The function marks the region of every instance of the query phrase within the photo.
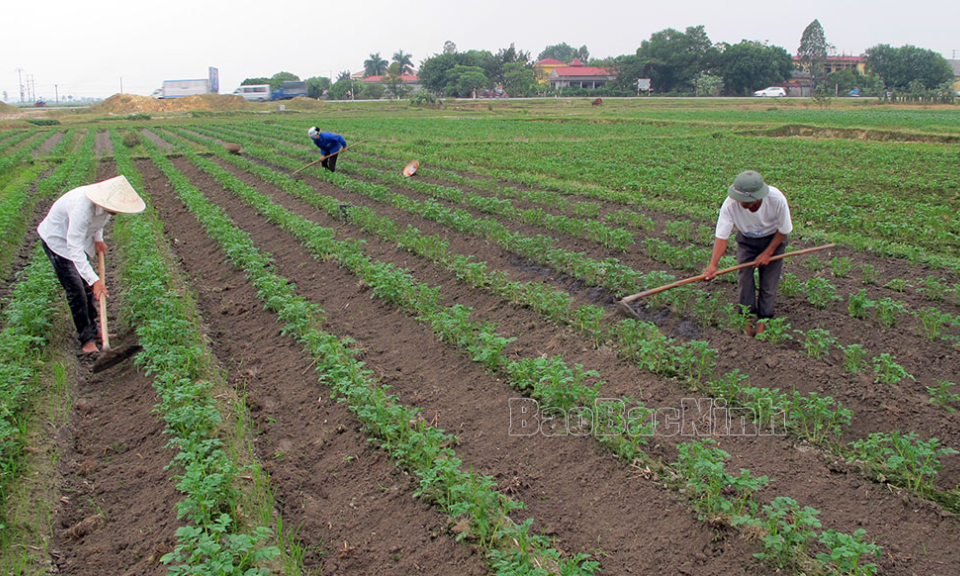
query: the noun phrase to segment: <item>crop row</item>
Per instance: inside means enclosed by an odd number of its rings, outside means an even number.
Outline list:
[[[25,423],[23,409],[32,394],[50,333],[54,314],[62,308],[58,304],[58,282],[39,243],[33,251],[31,261],[18,275],[16,285],[3,312],[3,329],[0,333],[0,498],[6,502],[7,487],[18,479],[21,454],[24,443]],[[4,528],[0,522],[0,532]]]
[[[849,423],[853,414],[831,398],[812,393],[807,397],[795,391],[792,395],[764,388],[744,387],[741,382],[747,377],[738,371],[704,383],[702,375],[715,372],[717,353],[704,342],[678,343],[661,335],[656,326],[631,320],[622,322],[606,331],[599,326],[604,310],[588,305],[574,310],[569,295],[544,289],[542,285],[508,282],[502,273],[487,274],[484,263],[450,253],[446,242],[438,237],[424,235],[411,227],[401,233],[389,219],[378,217],[370,209],[355,207],[346,212],[346,217],[362,228],[432,260],[440,260],[460,278],[515,302],[530,306],[553,321],[567,323],[598,344],[605,342],[613,343],[620,353],[646,369],[664,376],[681,376],[702,390],[736,405],[749,407],[762,421],[774,414],[786,414],[786,425],[798,435],[821,443],[829,438],[839,438],[843,425]],[[339,200],[318,196],[306,186],[248,161],[226,155],[221,151],[220,156],[335,216],[339,214]],[[868,467],[876,477],[891,476],[902,486],[920,485],[911,481],[907,467],[873,457]],[[877,381],[893,383],[907,376],[888,354],[882,354],[873,360]],[[829,333],[817,328],[807,332],[804,344],[811,356],[821,355],[830,342]],[[940,450],[937,440],[923,441],[908,433],[914,455],[930,448],[938,457],[952,453],[948,449]],[[938,492],[930,481],[924,481],[921,495],[930,496],[953,507],[957,497]],[[855,457],[850,448],[830,447],[847,457]],[[847,351],[863,354],[863,348],[852,344]],[[901,436],[895,430],[883,438]],[[858,371],[860,367],[847,365],[849,370]]]
[[[358,193],[451,227],[459,231],[480,236],[494,241],[506,250],[515,252],[539,263],[548,265],[591,283],[621,293],[640,287],[649,288],[672,282],[674,277],[661,272],[651,272],[643,275],[613,259],[598,261],[587,258],[581,253],[573,253],[554,247],[554,239],[540,235],[531,238],[512,232],[497,221],[489,218],[477,219],[464,210],[447,208],[431,199],[421,202],[393,192],[385,186],[350,179],[338,173],[320,172],[317,176]],[[692,314],[701,324],[742,331],[747,318],[731,303],[721,301],[720,296],[687,286],[652,297],[646,304],[652,307],[670,305],[680,315]],[[276,165],[293,170],[300,166],[297,162],[258,145],[263,139],[235,134],[236,139],[243,142],[248,152]],[[896,382],[909,377],[889,354],[880,354],[874,361],[875,375],[885,381]],[[816,357],[823,356],[836,341],[821,329],[815,329],[802,336],[809,355]],[[783,343],[786,339],[775,337],[784,333],[779,322],[771,333],[771,341]],[[867,352],[859,344],[852,344],[851,354],[862,356]],[[864,367],[859,363],[847,363],[849,371],[858,372]],[[215,134],[197,127],[196,131],[210,135]]]
[[[135,327],[143,351],[136,360],[152,378],[160,400],[157,410],[164,418],[170,438],[168,445],[178,451],[170,466],[176,469],[177,488],[186,496],[176,505],[178,517],[192,523],[178,528],[176,548],[161,559],[171,565],[169,574],[240,574],[255,576],[267,573],[257,565],[279,554],[277,547],[262,545],[270,538],[270,529],[259,525],[248,533],[237,517],[240,475],[247,472],[228,455],[218,435],[222,418],[211,392],[212,382],[203,377],[208,353],[203,338],[193,319],[196,314],[189,302],[178,294],[166,259],[158,248],[163,242],[160,225],[151,207],[143,216],[117,219],[114,229],[121,254],[120,278],[125,288],[123,313]],[[117,166],[150,205],[150,197],[117,132],[111,129]]]
[[[497,199],[480,199],[475,195],[466,195],[455,189],[413,181],[392,174],[381,175],[346,164],[344,170],[460,203],[465,200],[484,211],[519,219],[510,206]],[[669,264],[673,268],[700,271],[710,255],[710,249],[692,246],[678,247],[658,238],[647,236],[643,242],[645,252],[651,259]],[[555,193],[540,191],[523,191],[514,187],[504,186],[492,179],[469,179],[449,171],[442,171],[443,178],[467,185],[481,187],[499,196],[503,194],[556,208],[563,207],[563,197]],[[713,229],[705,225],[695,230],[689,221],[669,221],[664,223],[668,234],[683,242],[690,242],[696,239],[705,244],[712,244]],[[936,277],[928,276],[917,285],[917,292],[935,301],[942,301],[948,293],[960,300],[960,284],[951,288]],[[936,339],[940,328],[960,321],[929,307],[920,312],[923,322],[923,334]],[[650,230],[654,225],[653,220],[641,213],[621,211],[607,215],[619,222],[633,222],[644,230]],[[835,258],[828,264],[837,277],[847,277],[851,266],[849,258]],[[569,202],[569,210],[583,216],[595,214],[599,206],[595,203]],[[793,295],[802,290],[794,276],[790,275],[785,278],[785,290]],[[386,169],[396,163],[367,155],[363,160]],[[809,300],[816,306],[823,308],[819,296],[822,290],[811,290]],[[820,260],[810,256],[805,264],[815,273],[819,271],[814,269]],[[883,325],[891,316],[878,314],[878,320]],[[871,271],[864,265],[865,282],[876,282],[867,278]],[[615,229],[603,233],[617,235],[627,231]],[[524,219],[529,223],[537,223],[539,217]],[[735,283],[735,277],[730,275],[721,278]],[[733,257],[725,257],[722,267],[731,262]],[[565,226],[551,226],[564,232]],[[280,137],[278,133],[272,131],[271,136]],[[420,170],[427,177],[429,170]],[[892,280],[886,287],[894,288]],[[572,232],[579,236],[574,225]],[[918,315],[911,311],[904,311],[909,314]],[[539,211],[523,211],[530,214]],[[815,281],[823,283],[822,278]]]
[[[521,171],[555,175],[575,181],[582,179],[696,205],[712,205],[729,183],[727,179],[749,165],[756,168],[789,194],[797,206],[803,206],[804,221],[812,221],[828,230],[852,231],[877,238],[896,239],[956,257],[958,242],[956,224],[944,219],[953,209],[928,200],[946,187],[957,186],[955,159],[947,146],[916,144],[873,144],[827,140],[780,140],[713,133],[657,140],[655,146],[641,140],[600,141],[591,146],[590,158],[578,156],[583,143],[542,138],[532,142],[514,143],[510,154],[504,155],[500,146],[490,144],[450,147],[431,141],[418,146],[424,153]],[[453,136],[466,128],[462,123],[449,123]],[[410,143],[401,143],[395,148],[409,151]],[[639,175],[643,190],[633,190]],[[922,223],[923,231],[918,235],[915,223]],[[901,166],[917,168],[904,171]],[[702,170],[709,165],[715,170]]]
[[[58,309],[58,282],[41,247],[37,244],[28,265],[19,274],[9,300],[3,304],[4,328],[0,335],[0,492],[5,498],[7,485],[17,479],[25,426],[22,410],[32,391],[50,333],[54,314]],[[14,241],[24,242],[23,223],[33,211],[31,207],[42,198],[57,192],[64,187],[74,187],[86,181],[93,167],[92,154],[92,139],[86,139],[73,157],[55,170],[53,174],[39,183],[37,193],[32,196],[27,194],[32,182],[23,182],[0,203],[0,232],[5,240],[2,244],[6,253],[16,253]],[[6,274],[6,263],[1,270]]]
[[[31,191],[36,180],[21,179],[12,184],[0,200],[0,276],[4,275],[7,264],[15,253],[15,246],[22,241],[28,221],[40,201],[86,182],[93,169],[92,151],[94,139],[92,133],[88,133],[75,153],[68,156],[66,161],[57,166],[51,174],[36,184],[36,191]],[[26,170],[25,176],[40,174],[40,167]],[[68,138],[61,143],[66,147]]]
[[[646,236],[642,243],[646,255],[652,259],[682,270],[700,271],[709,259],[714,236],[712,227],[702,225],[695,229],[688,219],[664,222],[665,233],[683,243],[696,242],[711,247],[677,246],[653,236]],[[580,216],[596,215],[599,203],[566,201],[558,194],[542,191],[525,191],[509,186],[504,186],[492,179],[469,179],[449,171],[438,171],[440,177],[468,186],[482,187],[498,196],[505,195],[570,211]],[[349,173],[353,173],[460,203],[466,198],[470,204],[486,212],[509,216],[514,219],[521,219],[498,199],[479,200],[475,195],[466,195],[455,189],[417,182],[391,174],[381,175],[366,169],[357,169],[348,164],[343,167]],[[918,293],[934,301],[942,301],[950,293],[960,304],[960,283],[951,287],[943,283],[938,277],[928,276],[920,281],[915,288]],[[622,211],[607,214],[606,220],[651,231],[655,225],[654,221],[642,213]],[[850,259],[837,257],[828,263],[833,274],[839,278],[848,276],[852,267]],[[364,161],[383,168],[393,168],[394,162],[366,155]],[[824,265],[813,255],[805,261],[805,267],[816,273]],[[864,283],[876,283],[875,272],[871,274],[872,267],[864,265]],[[577,232],[575,225],[550,226],[554,229],[588,237]],[[627,230],[615,229],[602,231],[605,235],[619,237]],[[894,287],[895,279],[884,286],[902,292],[909,283]],[[788,289],[799,282],[792,275],[784,279]],[[721,268],[732,265],[733,257],[726,256],[721,263]],[[539,217],[522,219],[527,223],[538,224]],[[731,282],[737,282],[733,275],[720,277]],[[626,243],[633,244],[633,235],[624,238]],[[426,178],[430,176],[430,170],[420,170]],[[600,242],[607,247],[612,244]],[[820,302],[810,301],[816,306]]]
[[[596,374],[583,371],[579,364],[574,371],[564,367],[561,357],[526,359],[516,362],[500,356],[509,339],[498,336],[488,327],[481,324],[471,324],[468,319],[469,309],[459,305],[452,307],[445,314],[441,311],[433,294],[424,298],[423,293],[437,290],[424,287],[417,288],[414,280],[390,280],[386,272],[373,278],[374,294],[394,301],[432,326],[443,340],[467,348],[475,360],[484,364],[488,369],[499,372],[521,391],[525,390],[547,406],[569,408],[575,404],[596,400],[597,386],[586,386],[585,381]],[[315,243],[307,222],[278,208],[254,190],[240,182],[217,166],[191,153],[187,153],[190,160],[212,175],[228,188],[251,203],[271,220],[300,238],[308,248]],[[639,436],[640,428],[636,428],[626,441],[621,437],[614,440],[609,437],[605,440],[616,451],[630,459],[643,456],[632,436]],[[337,248],[316,247],[319,258],[336,257],[347,267],[352,267],[351,261],[337,255]],[[331,214],[338,213],[340,203],[335,199],[318,197],[318,202]],[[756,504],[746,505],[742,503],[737,512],[738,517],[749,508],[751,517],[758,523]],[[334,244],[327,231],[323,236],[323,245]],[[294,182],[287,177],[278,174],[276,178],[268,179]],[[341,242],[342,250],[351,251],[357,249]],[[639,422],[629,422],[627,426],[642,425],[642,417]],[[691,478],[689,488],[700,482]],[[747,482],[742,473],[740,483],[745,486]],[[712,502],[717,500],[718,494],[707,499]],[[752,489],[743,495],[744,502]],[[371,278],[363,276],[370,284]],[[234,160],[238,165],[244,161]],[[641,436],[640,443],[647,439]]]
[[[246,234],[235,227],[219,208],[207,201],[162,155],[152,143],[145,143],[152,159],[171,181],[181,199],[222,246],[234,264],[244,270],[270,309],[276,312],[285,325],[284,331],[294,335],[317,360],[317,369],[338,395],[344,398],[370,434],[395,458],[415,471],[421,479],[420,495],[438,504],[444,512],[454,517],[464,516],[470,520],[471,531],[477,535],[494,568],[504,574],[525,573],[544,560],[552,562],[562,574],[591,574],[598,566],[581,553],[565,559],[543,537],[530,533],[531,518],[518,526],[506,516],[523,505],[494,490],[496,483],[489,477],[461,470],[461,462],[450,447],[454,438],[416,418],[418,410],[404,406],[374,381],[372,373],[357,358],[359,351],[348,347],[337,336],[321,331],[323,312],[320,307],[296,295],[292,284],[273,273],[267,259],[257,251]],[[389,274],[389,270],[375,268],[370,274]],[[192,161],[203,160],[190,154]]]
[[[383,144],[369,142],[364,146],[378,155],[399,160],[411,157],[428,158],[431,165],[553,191],[655,210],[708,222],[714,220],[719,199],[712,196],[690,203],[686,190],[694,190],[690,185],[690,174],[717,181],[695,186],[701,191],[724,190],[729,183],[715,179],[716,171],[704,172],[698,168],[716,165],[716,159],[708,159],[695,165],[684,174],[668,177],[648,176],[643,183],[623,179],[634,174],[634,170],[624,170],[622,166],[641,166],[640,171],[645,172],[648,167],[645,162],[626,158],[600,175],[589,176],[592,165],[586,162],[568,162],[554,151],[526,152],[508,155],[523,159],[534,157],[553,166],[569,164],[564,171],[576,170],[575,174],[557,177],[557,171],[544,167],[534,170],[526,170],[508,161],[499,152],[490,157],[475,154],[476,146],[449,146],[446,131],[465,130],[463,126],[444,125],[445,136],[436,140],[439,144],[431,144],[423,132],[406,142]],[[954,255],[933,252],[914,242],[929,240],[912,232],[895,240],[878,231],[873,235],[850,232],[846,221],[827,234],[819,230],[806,228],[799,221],[796,234],[809,242],[820,243],[827,240],[849,246],[856,250],[868,250],[880,256],[894,256],[906,258],[914,262],[960,271],[960,260]],[[806,206],[806,197],[812,197],[815,202],[826,192],[835,193],[835,188],[828,184],[794,203]],[[866,199],[859,191],[844,198],[856,198],[871,210],[885,203],[874,198]],[[793,197],[795,188],[805,186],[808,182],[799,181],[792,186],[781,185]],[[701,137],[703,144],[714,147],[713,131]],[[378,133],[377,127],[361,126],[362,134]],[[731,168],[733,174],[741,170],[743,165],[755,166],[756,162],[752,159],[744,164]],[[683,192],[670,188],[673,182],[682,183]],[[775,170],[787,170],[787,166],[778,161]],[[763,171],[773,183],[775,172]],[[798,161],[798,166],[810,165],[807,160]],[[694,151],[700,146],[687,144]],[[427,133],[432,127],[421,126]],[[931,216],[942,221],[938,213]],[[605,182],[600,186],[589,182]],[[591,157],[603,156],[598,152]],[[834,201],[828,209],[833,211]],[[924,157],[918,151],[917,158]]]
[[[535,214],[535,218],[522,217],[506,201],[474,195],[464,195],[460,190],[405,179],[397,175],[382,173],[367,169],[354,169],[361,175],[458,203],[465,201],[488,212],[522,220],[535,225],[543,224],[538,218],[544,214],[539,210],[523,211],[528,214]],[[698,320],[708,325],[715,324],[741,330],[744,318],[736,308],[728,306],[719,315],[702,305],[709,299],[704,292],[689,287],[660,298],[668,298],[676,311],[681,314],[693,311]],[[928,307],[915,314],[887,297],[877,302],[877,322],[888,327],[897,323],[897,314],[919,315],[922,333],[929,338],[944,337],[955,341],[958,336],[942,334],[942,329],[951,324],[960,324],[960,318],[955,318],[932,307]],[[659,239],[648,238],[644,243],[649,255],[656,260],[665,261],[678,268],[699,268],[709,255],[709,251],[690,246],[682,251]],[[823,358],[837,341],[823,329],[815,328],[807,332],[795,330],[809,356],[816,358]],[[873,360],[873,370],[877,381],[888,383],[914,378],[897,364],[889,353],[882,353]],[[807,288],[808,300],[822,310],[835,296],[832,283],[822,278],[813,277],[802,288]],[[782,320],[775,323],[765,339],[773,343],[782,343],[793,339]],[[846,362],[847,369],[857,373],[863,368],[855,358],[867,353],[860,344],[853,343],[843,350],[855,360]],[[267,134],[271,137],[284,138],[278,131],[260,127],[247,132]],[[791,277],[784,281],[784,293],[793,296],[798,290],[791,290]],[[244,138],[243,134],[221,129],[234,138]],[[311,155],[306,152],[299,152],[298,156],[305,159]],[[562,219],[563,222],[584,222],[576,219]],[[732,275],[723,278],[736,281]],[[664,282],[673,279],[665,277]]]

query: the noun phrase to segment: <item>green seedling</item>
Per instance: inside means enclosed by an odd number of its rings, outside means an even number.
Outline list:
[[[948,313],[944,312],[935,307],[927,307],[918,311],[917,314],[920,319],[924,336],[928,339],[932,341],[941,337],[944,326],[951,324],[954,318]]]
[[[884,297],[875,302],[876,315],[875,316],[877,322],[883,326],[889,328],[895,326],[899,321],[899,314],[907,313],[903,302],[894,300],[888,297]]]
[[[783,274],[779,287],[781,293],[785,296],[793,298],[800,293],[802,286],[797,276],[788,272]]]
[[[926,389],[931,396],[930,401],[942,407],[949,412],[953,412],[956,410],[950,405],[960,403],[960,394],[949,391],[955,384],[951,382],[940,380],[936,380],[938,387],[926,387]]]
[[[860,344],[851,344],[846,346],[839,346],[844,355],[844,358],[842,366],[844,370],[853,373],[859,373],[866,365],[865,360],[867,352],[864,346]]]
[[[827,530],[820,535],[819,541],[830,550],[829,554],[819,553],[816,558],[825,565],[832,565],[841,576],[875,576],[877,569],[877,565],[865,563],[864,556],[871,555],[879,557],[882,551],[881,547],[870,543],[866,543],[863,539],[866,533],[865,529],[857,529],[853,535]]]
[[[889,281],[884,287],[895,291],[901,293],[903,293],[909,285],[906,279],[896,278]]]
[[[841,300],[841,297],[836,295],[836,287],[826,279],[818,277],[808,279],[804,284],[804,290],[807,294],[808,301],[816,308],[822,310],[826,309],[833,301]]]
[[[839,439],[845,427],[851,423],[853,412],[843,407],[841,403],[829,396],[821,396],[813,391],[804,397],[799,391],[794,391],[792,398],[787,401],[785,409],[788,423],[801,436],[808,438],[813,442],[818,443],[830,438]]]
[[[917,287],[917,291],[932,300],[938,302],[943,301],[949,287],[939,278],[931,276],[927,276],[921,281],[920,286]]]
[[[829,265],[834,276],[838,278],[843,278],[847,277],[852,269],[852,260],[848,257],[835,257],[830,260]]]
[[[795,563],[805,555],[809,544],[816,536],[816,530],[822,526],[817,517],[821,512],[810,507],[802,507],[790,497],[777,497],[769,504],[764,506],[756,519],[738,518],[733,522],[734,525],[751,524],[762,529],[766,534],[763,539],[764,551],[753,555],[757,558],[768,561],[779,569]]]
[[[875,306],[875,302],[867,298],[865,289],[861,289],[858,293],[851,293],[848,297],[848,312],[851,317],[858,318],[866,318],[867,310]]]
[[[813,358],[820,359],[828,354],[831,346],[836,344],[838,338],[830,336],[829,330],[818,328],[814,328],[806,332],[803,344],[809,356]]]
[[[887,384],[896,384],[906,379],[915,380],[915,378],[910,374],[900,365],[896,363],[894,357],[888,353],[883,353],[873,359],[875,382]]]
[[[765,327],[764,331],[757,335],[758,339],[769,342],[773,344],[781,344],[794,338],[788,333],[791,327],[786,321],[785,317],[771,318],[764,321]]]
[[[824,268],[824,264],[822,260],[816,255],[811,255],[802,260],[802,265],[812,273],[815,274],[819,272]]]
[[[889,473],[902,478],[906,486],[913,491],[918,491],[922,488],[933,488],[932,478],[942,469],[940,458],[958,453],[954,449],[941,446],[938,438],[922,441],[917,433],[911,432],[905,435],[895,430],[889,433],[881,432],[870,434],[867,439],[857,440],[849,445],[855,452],[856,458],[883,468]]]

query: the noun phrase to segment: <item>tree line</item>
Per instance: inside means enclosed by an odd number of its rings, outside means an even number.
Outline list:
[[[814,20],[803,32],[795,59],[785,48],[747,39],[735,44],[711,42],[703,25],[688,27],[682,31],[670,28],[656,32],[640,44],[635,53],[601,59],[591,58],[587,46],[576,48],[565,43],[548,46],[533,60],[530,52],[517,49],[513,44],[494,53],[487,50],[458,51],[453,41],[446,41],[442,51],[421,61],[417,74],[422,87],[435,96],[468,97],[481,90],[501,88],[511,96],[549,95],[556,92],[543,83],[534,62],[551,58],[567,63],[578,59],[588,66],[607,68],[615,79],[602,89],[588,93],[604,95],[636,94],[638,78],[650,78],[652,90],[659,94],[710,96],[749,96],[757,89],[790,81],[799,66],[811,85],[814,95],[825,95],[860,88],[863,95],[885,96],[892,92],[907,94],[953,93],[951,86],[955,77],[949,62],[938,53],[911,45],[896,48],[884,43],[866,50],[866,74],[852,68],[827,73],[828,58],[833,50],[818,20]],[[364,63],[364,76],[383,76],[380,83],[361,83],[351,80],[349,71],[343,71],[336,78],[314,77],[306,80],[310,97],[319,98],[325,93],[330,98],[379,98],[387,93],[395,97],[405,97],[409,91],[401,76],[413,73],[413,56],[399,49],[390,61],[373,52]],[[247,78],[242,84],[269,84],[276,89],[283,80],[300,80],[289,72],[280,72],[269,78]],[[585,90],[564,88],[563,95],[574,95]]]

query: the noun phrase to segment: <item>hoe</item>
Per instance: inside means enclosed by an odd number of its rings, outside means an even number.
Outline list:
[[[116,349],[110,349],[109,336],[107,324],[106,301],[106,295],[101,293],[99,302],[100,325],[102,344],[102,351],[98,358],[95,360],[92,371],[95,373],[105,370],[124,361],[134,355],[143,348],[139,345],[126,346]],[[102,252],[98,254],[99,258],[99,272],[100,278],[105,278],[104,267],[104,256]]]
[[[702,280],[706,277],[702,274],[700,275],[688,278],[666,285],[651,289],[643,292],[628,296],[616,302],[617,311],[631,318],[639,320],[644,320],[629,303],[654,294]],[[835,246],[834,243],[792,252],[786,253],[772,257],[771,261],[793,256],[805,254],[826,249]],[[745,268],[755,266],[756,261],[753,261],[717,271],[717,276]]]
[[[321,156],[321,158],[309,163],[293,172],[291,176],[295,175],[303,170],[320,162],[324,160],[337,155],[362,143],[362,142],[357,142],[351,146],[345,147],[333,153],[326,156]]]

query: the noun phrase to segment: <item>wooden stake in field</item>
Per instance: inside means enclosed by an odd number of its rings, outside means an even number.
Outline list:
[[[616,303],[617,310],[626,316],[640,320],[643,320],[629,304],[636,300],[668,290],[705,279],[705,275],[700,275],[688,278],[666,285],[655,288],[639,293],[625,297]],[[770,261],[778,260],[783,258],[805,254],[830,248],[835,246],[835,244],[828,244],[820,246],[773,256]],[[727,273],[756,265],[756,261],[753,261],[717,271],[716,276],[722,275]]]

